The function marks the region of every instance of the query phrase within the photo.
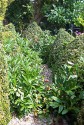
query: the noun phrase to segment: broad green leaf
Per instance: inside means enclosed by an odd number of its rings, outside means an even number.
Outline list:
[[[53,96],[50,98],[59,103],[61,103],[61,100],[58,98],[54,96]]]
[[[35,106],[31,105],[29,106],[26,107],[30,109],[31,109]]]
[[[59,107],[59,103],[54,102],[50,102],[50,106],[53,108],[55,108]]]
[[[68,111],[68,109],[64,109],[62,112],[62,115],[66,114]]]
[[[63,109],[63,105],[60,105],[59,107],[59,111],[57,112],[61,113]]]

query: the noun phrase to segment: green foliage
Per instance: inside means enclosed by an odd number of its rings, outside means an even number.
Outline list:
[[[30,21],[31,19],[32,21],[34,11],[33,8],[32,2],[29,0],[23,0],[25,1],[20,0],[16,0],[12,2],[11,2],[8,7],[6,13],[5,17],[6,17],[9,22],[11,22],[15,25],[16,29],[16,30],[21,32],[26,26],[26,24],[27,26]]]
[[[68,59],[74,63],[77,63],[79,59],[80,60],[82,56],[84,59],[84,34],[80,34],[82,35],[76,37],[76,39],[69,44],[67,46],[65,51],[67,51],[67,53],[66,54]]]
[[[40,37],[41,36],[43,32],[39,26],[38,26],[36,22],[34,22],[30,24],[29,25],[23,33],[23,37],[24,37],[30,40],[29,46],[31,46],[29,47],[35,50],[38,50],[39,45]]]
[[[78,1],[74,3],[74,7],[73,16],[73,20],[75,24],[75,25],[80,26],[82,25],[84,28],[84,0],[80,1]]]
[[[10,118],[9,105],[8,95],[9,87],[8,89],[7,69],[8,71],[10,87],[10,94],[11,110],[20,116],[24,114],[28,113],[32,111],[35,115],[49,112],[50,108],[52,108],[59,114],[64,115],[70,112],[72,112],[77,115],[79,112],[79,121],[77,122],[83,124],[83,120],[84,112],[83,108],[81,108],[81,103],[84,98],[84,40],[84,33],[75,38],[68,33],[64,29],[60,29],[57,36],[52,36],[48,30],[44,31],[38,26],[36,22],[34,22],[28,25],[28,23],[33,22],[30,20],[34,20],[34,17],[40,17],[44,21],[45,25],[47,24],[49,28],[54,29],[51,27],[57,28],[64,27],[66,24],[74,22],[76,25],[80,26],[80,25],[84,26],[84,6],[83,2],[79,1],[69,0],[60,0],[62,1],[56,0],[55,1],[49,0],[41,0],[43,1],[36,0],[33,2],[26,0],[23,1],[19,0],[0,0],[0,16],[1,14],[0,20],[4,19],[5,11],[6,11],[6,15],[7,20],[15,25],[14,27],[12,24],[6,25],[8,26],[3,26],[2,22],[0,21],[0,41],[3,41],[5,52],[6,54],[6,59],[4,54],[2,43],[0,43],[0,101],[0,121],[1,125],[6,125]],[[48,61],[53,73],[54,79],[54,83],[50,84],[44,84],[49,81],[47,79],[44,83],[44,78],[42,78],[41,73],[41,63],[48,63]],[[22,33],[23,38],[15,32],[15,28],[19,31]],[[9,5],[7,11],[6,10],[7,2]],[[6,60],[7,58],[8,70],[6,64]],[[36,5],[40,5],[36,8],[35,7]],[[40,56],[43,60],[43,62],[39,57]],[[52,24],[51,26],[48,24]]]
[[[4,17],[6,10],[8,0],[0,0],[0,20],[3,20],[4,18]]]
[[[3,24],[1,20],[0,22],[0,32],[2,30],[3,26]]]
[[[67,57],[66,59],[65,53],[67,53],[67,50],[65,51],[66,46],[72,41],[74,40],[74,37],[72,36],[67,32],[63,29],[60,29],[58,33],[55,41],[51,47],[51,48],[50,52],[51,50],[49,57],[49,64],[52,68],[55,73],[59,70],[59,67],[63,65],[64,63],[65,65],[65,60],[67,60]]]
[[[78,79],[82,86],[84,86],[83,84],[84,80],[83,75],[84,77],[84,34],[82,34],[79,36],[73,41],[69,44],[67,46],[65,51],[67,52],[65,55],[66,59],[67,59],[72,62],[76,64],[78,64],[78,65],[80,69],[79,72],[80,70],[79,75],[79,79]]]
[[[9,123],[10,117],[10,105],[8,96],[9,94],[9,84],[8,79],[7,68],[7,64],[4,50],[3,49],[3,45],[1,41],[0,40],[0,125],[7,125],[8,121]],[[1,37],[0,39],[1,40]]]
[[[51,23],[51,26],[52,24],[51,30],[55,28],[59,29],[60,28],[64,28],[66,25],[67,24],[73,23],[78,26],[82,26],[80,25],[84,26],[84,12],[83,14],[84,10],[84,1],[82,0],[76,0],[78,1],[74,0],[57,0],[59,1],[54,1],[51,3],[45,2],[45,4],[43,4],[42,9],[43,16],[44,18],[43,23],[44,21],[44,25],[47,25],[49,29]],[[47,22],[48,23],[45,23],[45,19]]]
[[[38,26],[36,22],[34,22],[30,24],[23,33],[23,37],[27,38],[30,42],[29,43],[29,47],[34,50],[39,52],[40,56],[46,64],[46,62],[47,62],[50,50],[50,45],[54,42],[55,38],[55,36],[51,36],[50,32],[48,31],[42,31],[40,27]]]
[[[84,76],[83,78],[84,74],[84,34],[82,34],[79,36],[75,38],[74,38],[65,31],[62,29],[58,32],[56,40],[52,46],[51,49],[50,59],[49,62],[54,74],[55,80],[54,79],[55,85],[54,83],[52,88],[51,86],[51,90],[49,94],[49,95],[51,99],[51,104],[48,105],[52,107],[52,108],[56,108],[58,109],[58,113],[62,114],[62,115],[67,113],[70,111],[71,111],[77,115],[80,111],[81,110],[80,108],[81,102],[84,98]],[[67,61],[69,65],[64,65],[67,64]],[[81,119],[83,116],[82,114]],[[60,68],[63,67],[65,68]],[[52,98],[53,96],[53,100]],[[49,100],[48,101],[49,103]]]
[[[81,87],[79,83],[77,82],[79,69],[77,65],[67,64],[68,65],[63,65],[65,66],[61,67],[60,71],[60,75],[59,72],[55,77],[55,83],[54,83],[50,86],[50,90],[49,88],[46,94],[47,102],[47,104],[46,102],[48,108],[51,107],[55,110],[53,111],[57,110],[57,113],[60,114],[64,115],[68,113],[68,112],[72,112],[77,115],[79,113],[80,109],[80,102],[84,99],[84,95],[81,96],[81,92],[84,92]]]
[[[67,11],[65,15],[65,8],[60,6],[56,7],[57,6],[53,5],[53,10],[52,8],[50,13],[46,15],[47,17],[47,19],[50,23],[51,21],[53,25],[55,23],[60,27],[64,27],[66,24],[67,23],[69,22],[69,17],[67,17]]]
[[[14,25],[10,23],[11,24],[9,24],[5,26],[4,27],[1,23],[0,30],[0,37],[3,41],[4,40],[7,38],[11,38],[15,39],[15,35],[16,33]]]
[[[16,35],[16,39],[10,38],[4,40],[4,44],[5,50],[7,57],[9,72],[10,91],[10,98],[11,106],[11,110],[16,112],[16,114],[21,115],[25,114],[31,111],[39,113],[42,107],[43,107],[43,103],[42,101],[44,94],[44,85],[42,81],[41,74],[41,68],[40,70],[41,64],[41,60],[38,56],[38,53],[29,49],[28,45],[28,41],[27,41],[22,38],[17,34]]]

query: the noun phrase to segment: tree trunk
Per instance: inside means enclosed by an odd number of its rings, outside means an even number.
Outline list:
[[[34,18],[37,23],[38,24],[39,24],[42,17],[41,10],[42,1],[40,0],[35,0],[34,5],[34,10],[35,10],[34,14]]]

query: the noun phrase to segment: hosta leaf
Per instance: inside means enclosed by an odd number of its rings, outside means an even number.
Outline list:
[[[34,106],[33,105],[30,105],[26,107],[32,109]]]
[[[62,115],[66,114],[68,111],[68,109],[64,109],[62,112]]]
[[[77,96],[73,95],[72,94],[71,99],[73,99]]]
[[[50,106],[53,108],[55,108],[59,107],[59,103],[54,102],[50,102]]]
[[[59,107],[59,111],[57,112],[61,113],[63,109],[63,106],[61,104]]]
[[[58,98],[54,96],[50,97],[55,101],[59,103],[61,103],[61,100]]]

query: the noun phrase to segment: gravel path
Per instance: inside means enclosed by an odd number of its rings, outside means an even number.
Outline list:
[[[41,119],[40,118],[36,118],[32,115],[34,114],[29,114],[29,115],[24,117],[24,118],[19,119],[15,117],[12,118],[8,125],[51,125],[52,124],[52,120],[50,118],[50,120],[45,118]]]

